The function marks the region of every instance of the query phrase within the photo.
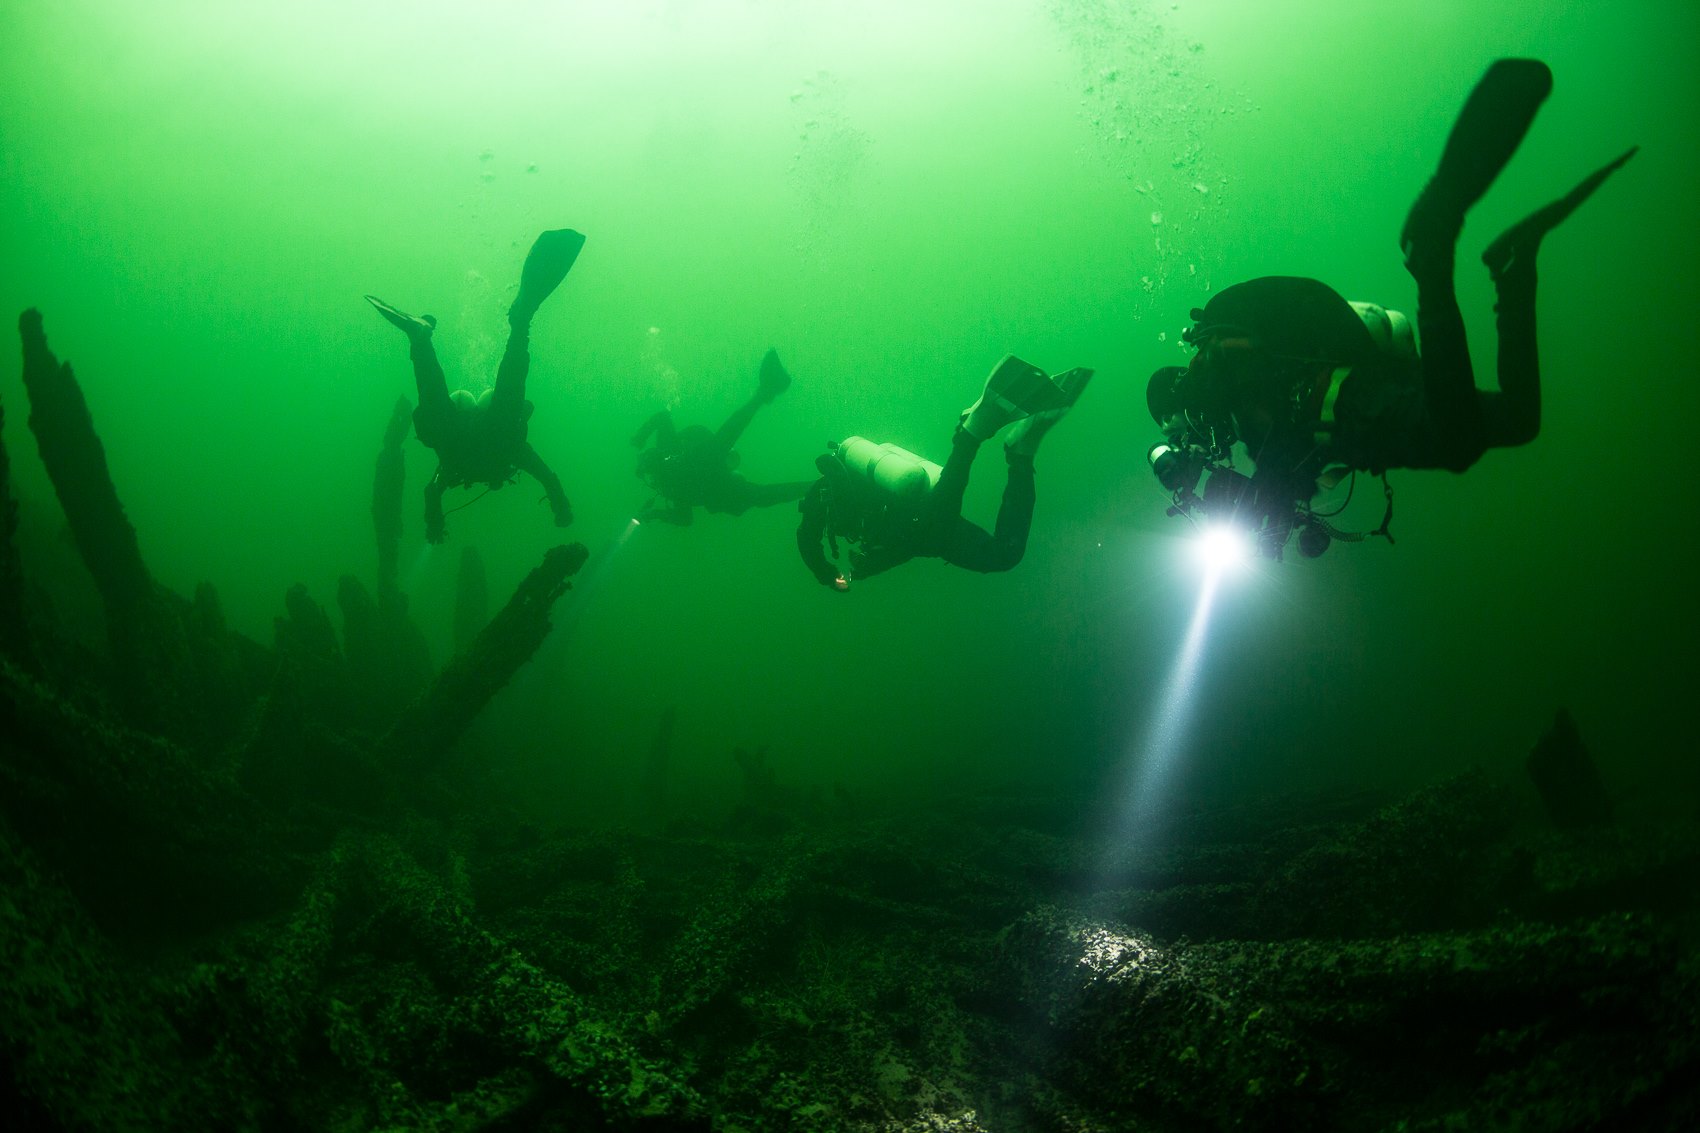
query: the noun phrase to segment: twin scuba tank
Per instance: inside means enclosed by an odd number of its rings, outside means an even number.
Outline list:
[[[1409,318],[1402,312],[1369,302],[1349,301],[1349,306],[1362,324],[1380,361],[1374,364],[1374,369],[1395,374],[1398,382],[1420,381],[1420,362],[1414,332]],[[1335,367],[1327,374],[1320,405],[1316,408],[1315,434],[1318,445],[1327,444],[1338,424],[1335,413],[1336,403],[1342,388],[1353,372],[1353,365],[1343,364]]]
[[[1417,365],[1418,355],[1414,332],[1408,317],[1402,312],[1385,308],[1378,304],[1350,300],[1350,305],[1368,332],[1381,356],[1392,358],[1412,367]]]
[[[942,467],[892,443],[876,443],[859,436],[851,436],[833,445],[830,459],[835,458],[845,469],[851,482],[865,489],[884,502],[917,507],[932,490],[942,472]]]

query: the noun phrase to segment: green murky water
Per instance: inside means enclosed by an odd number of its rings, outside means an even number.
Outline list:
[[[1146,466],[1145,375],[1182,358],[1177,332],[1212,289],[1264,273],[1315,275],[1351,297],[1412,307],[1394,236],[1464,94],[1492,57],[1531,54],[1551,63],[1558,84],[1520,153],[1465,228],[1459,287],[1480,373],[1492,373],[1491,289],[1474,256],[1494,233],[1633,142],[1644,152],[1543,249],[1540,309],[1547,426],[1532,448],[1491,454],[1467,475],[1396,473],[1398,546],[1367,545],[1266,569],[1221,598],[1177,762],[1200,787],[1429,779],[1470,763],[1512,767],[1560,703],[1571,706],[1618,792],[1661,801],[1695,785],[1685,710],[1694,685],[1694,331],[1700,15],[1677,1],[1410,5],[998,1],[375,4],[67,1],[0,12],[0,308],[41,307],[55,349],[75,364],[150,567],[174,589],[215,582],[234,626],[264,640],[292,582],[330,603],[340,573],[373,573],[370,474],[390,405],[413,392],[402,341],[360,301],[366,291],[442,320],[436,339],[453,385],[492,380],[520,258],[538,230],[570,225],[590,237],[576,268],[534,325],[531,441],[563,478],[593,560],[544,649],[469,739],[524,795],[569,818],[637,805],[639,768],[663,711],[677,709],[677,796],[708,805],[736,790],[733,747],[765,747],[783,781],[883,794],[977,778],[1092,776],[1137,752],[1189,618],[1196,582]],[[997,357],[1011,350],[1052,371],[1088,364],[1099,379],[1039,455],[1039,507],[1027,560],[1013,574],[979,578],[928,560],[830,595],[796,561],[791,508],[621,534],[644,497],[627,438],[658,407],[711,427],[747,396],[768,345],[785,357],[796,383],[744,436],[742,469],[754,479],[803,478],[826,440],[857,432],[942,459],[954,419]],[[446,547],[425,546],[417,502],[433,458],[411,441],[403,584],[440,660],[448,651],[458,549],[479,547],[497,600],[560,538],[529,482],[451,514]],[[30,570],[94,639],[100,620],[26,430],[16,366],[0,375]],[[1003,476],[989,452],[970,487],[966,514],[989,523]],[[1380,507],[1370,492],[1346,518],[1373,527]]]

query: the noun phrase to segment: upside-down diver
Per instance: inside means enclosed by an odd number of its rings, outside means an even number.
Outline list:
[[[496,489],[514,480],[519,471],[527,472],[544,487],[557,527],[571,524],[572,511],[559,479],[527,441],[528,423],[535,406],[525,398],[525,385],[530,363],[529,334],[531,322],[542,303],[568,275],[586,239],[575,230],[547,230],[536,239],[523,265],[519,291],[508,312],[510,332],[493,388],[478,396],[463,388],[451,393],[431,339],[437,322],[432,316],[412,316],[368,294],[365,298],[384,318],[407,335],[419,402],[413,416],[416,437],[438,455],[438,468],[425,489],[425,527],[427,541],[441,544],[446,534],[442,501],[447,488],[480,484]]]
[[[1447,139],[1437,171],[1414,201],[1399,237],[1405,263],[1418,288],[1415,334],[1407,316],[1372,303],[1351,303],[1323,282],[1299,277],[1264,277],[1227,287],[1193,314],[1185,340],[1198,349],[1189,366],[1159,368],[1148,384],[1148,408],[1168,439],[1149,452],[1154,471],[1175,497],[1171,513],[1228,518],[1256,534],[1260,551],[1275,557],[1296,529],[1303,554],[1319,555],[1339,533],[1311,508],[1311,496],[1355,470],[1383,476],[1389,502],[1382,535],[1392,510],[1384,473],[1393,468],[1467,470],[1489,449],[1528,444],[1541,429],[1541,387],[1536,338],[1536,256],[1543,239],[1637,152],[1633,147],[1586,178],[1569,193],[1515,224],[1488,245],[1482,257],[1496,288],[1498,390],[1477,389],[1454,285],[1455,248],[1468,210],[1483,196],[1516,150],[1552,86],[1551,71],[1538,60],[1507,59],[1495,62],[1469,96]],[[1231,468],[1234,445],[1242,443],[1256,471],[1249,478]]]

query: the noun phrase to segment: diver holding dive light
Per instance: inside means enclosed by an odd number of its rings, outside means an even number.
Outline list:
[[[1009,571],[1024,557],[1035,501],[1034,456],[1044,435],[1069,412],[1089,382],[1094,371],[1077,367],[1053,378],[1013,355],[1004,357],[988,378],[981,397],[962,414],[953,435],[950,455],[942,467],[892,444],[878,444],[856,435],[836,443],[815,462],[822,474],[799,503],[798,549],[804,562],[822,585],[845,592],[853,579],[871,576],[918,557],[934,557],[979,574]],[[993,532],[988,532],[960,515],[971,466],[981,444],[1012,424],[1004,444],[1008,476]],[[852,544],[845,567],[837,566],[840,539]]]
[[[702,425],[675,430],[670,412],[664,409],[649,417],[631,441],[639,450],[653,439],[653,446],[640,452],[636,473],[657,493],[637,514],[639,521],[660,521],[682,526],[691,525],[697,505],[712,513],[739,515],[754,507],[768,507],[797,500],[809,489],[811,481],[754,484],[735,471],[741,461],[734,447],[757,413],[791,386],[791,378],[774,349],[767,350],[760,363],[757,391],[713,433]]]
[[[1477,389],[1453,282],[1455,249],[1467,210],[1486,192],[1518,146],[1551,88],[1551,70],[1537,60],[1496,60],[1472,91],[1449,135],[1437,171],[1413,204],[1399,237],[1407,268],[1417,284],[1416,336],[1406,315],[1373,304],[1349,302],[1323,282],[1299,277],[1263,277],[1228,287],[1191,314],[1194,324],[1182,337],[1198,350],[1189,366],[1156,370],[1147,387],[1148,408],[1167,438],[1148,452],[1153,471],[1173,496],[1170,514],[1228,519],[1255,536],[1259,553],[1276,558],[1296,530],[1303,555],[1319,556],[1333,539],[1362,540],[1363,534],[1337,531],[1309,503],[1316,493],[1360,469],[1382,477],[1388,507],[1377,535],[1388,536],[1392,497],[1384,475],[1390,468],[1467,470],[1490,448],[1525,445],[1539,433],[1541,398],[1535,320],[1536,256],[1541,240],[1637,152],[1633,147],[1589,176],[1566,195],[1520,221],[1491,242],[1482,256],[1496,287],[1498,391]],[[1232,468],[1232,449],[1243,442],[1256,469],[1250,477]]]

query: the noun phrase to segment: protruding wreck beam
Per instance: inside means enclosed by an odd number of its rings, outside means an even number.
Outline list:
[[[20,316],[19,327],[23,348],[23,381],[32,405],[28,424],[36,436],[41,458],[61,503],[74,538],[113,619],[114,611],[129,611],[146,604],[154,595],[153,581],[143,561],[134,527],[129,521],[112,482],[103,447],[97,435],[84,396],[69,364],[59,362],[47,345],[40,313],[32,308]]]
[[[69,364],[60,363],[47,345],[40,313],[32,308],[20,315],[19,326],[23,349],[23,381],[31,403],[29,423],[77,546],[103,600],[115,681],[133,720],[179,735],[195,714],[192,705],[178,702],[192,696],[194,666],[180,615],[155,584],[142,557],[136,533],[120,501],[83,394]]]
[[[10,487],[9,461],[4,441],[4,407],[0,404],[0,655],[8,656],[19,664],[32,665],[34,649],[25,615],[23,572],[17,548],[14,541],[18,525],[17,503],[12,497]]]
[[[531,657],[550,630],[550,610],[589,555],[582,543],[550,548],[541,564],[523,580],[510,600],[469,645],[450,661],[429,691],[403,715],[382,743],[381,761],[387,766],[415,772],[435,767],[489,701]]]
[[[378,562],[376,599],[352,574],[339,579],[338,601],[343,617],[343,650],[365,723],[385,728],[425,689],[433,673],[427,644],[409,614],[407,597],[401,591],[398,572],[405,475],[402,447],[411,424],[409,403],[399,399],[393,407],[376,461],[371,510],[374,525]]]
[[[399,590],[398,577],[399,546],[402,524],[404,477],[403,443],[411,424],[411,412],[406,400],[398,400],[393,409],[376,463],[372,509],[378,551],[378,586],[380,603]]]
[[[1526,768],[1555,824],[1563,830],[1610,824],[1613,808],[1596,765],[1569,710],[1560,708],[1552,724],[1532,750],[1526,761]]]

